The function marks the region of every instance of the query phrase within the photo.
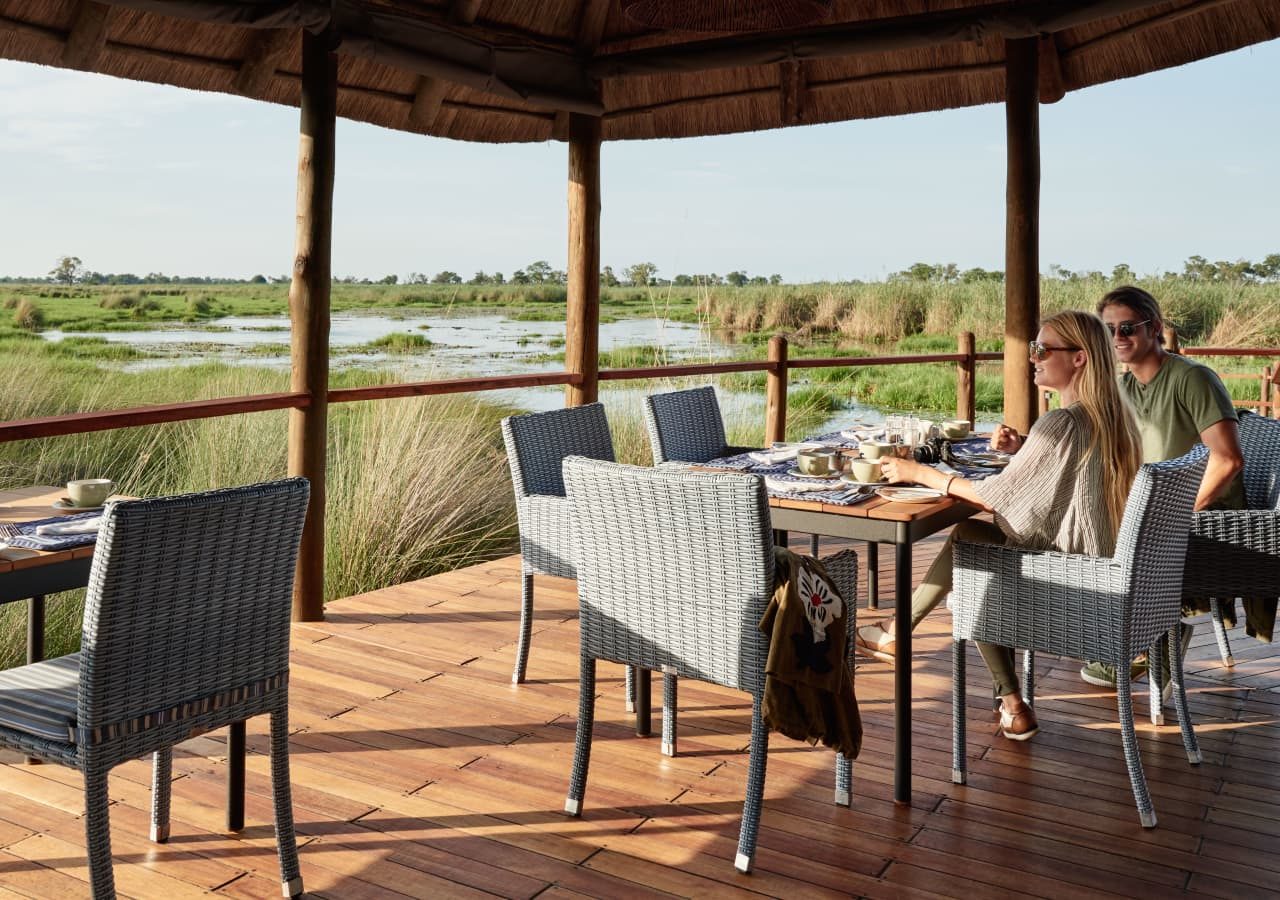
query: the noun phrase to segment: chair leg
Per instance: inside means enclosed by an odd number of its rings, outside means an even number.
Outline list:
[[[1189,711],[1189,704],[1186,696],[1184,680],[1181,636],[1177,625],[1169,634],[1171,675],[1173,686],[1174,701],[1185,749],[1189,762],[1193,765],[1199,765],[1202,761],[1202,756],[1194,730]]]
[[[513,683],[520,684],[525,681],[527,661],[531,637],[533,606],[533,573],[522,573],[521,586],[521,613],[520,628],[515,666],[512,678]]]
[[[953,639],[952,650],[952,669],[953,761],[952,781],[956,784],[965,784],[967,780],[966,714],[965,705],[966,673],[966,641],[961,639]]]
[[[1127,665],[1122,661],[1117,665],[1116,678],[1118,710],[1120,721],[1123,750],[1141,823],[1144,828],[1154,828],[1157,823],[1155,812],[1149,795],[1136,738],[1132,705],[1130,676]]]
[[[625,713],[635,713],[636,693],[636,681],[637,669],[633,666],[626,666],[624,672]]]
[[[270,753],[271,777],[277,847],[281,873],[282,896],[291,898],[302,896],[303,885],[298,856],[292,808],[288,740],[287,695],[278,708],[270,712]]]
[[[170,811],[172,780],[172,748],[165,748],[153,753],[152,800],[150,838],[154,843],[166,843],[170,833]]]
[[[869,540],[866,544],[867,580],[867,609],[877,609],[879,597],[878,571],[878,543]]]
[[[1035,650],[1028,649],[1024,651],[1021,678],[1021,691],[1024,702],[1029,705],[1034,706],[1035,683]]]
[[[753,697],[748,779],[739,841],[734,867],[744,874],[749,874],[752,868],[762,807],[767,762],[768,740],[768,730],[763,722],[761,711],[761,697]]]
[[[581,813],[590,758],[595,699],[596,659],[584,655],[580,657],[580,693],[578,718],[576,727],[575,748],[568,793],[565,805],[565,812],[577,818]]]
[[[1151,723],[1158,726],[1164,725],[1162,687],[1161,685],[1165,642],[1163,635],[1148,649],[1148,688],[1150,715]]]
[[[84,772],[86,807],[85,826],[92,897],[96,900],[112,900],[116,897],[112,859],[109,814],[108,771],[89,767]]]
[[[1215,599],[1210,601],[1212,623],[1220,655],[1224,666],[1230,668],[1234,667],[1234,660],[1226,631],[1220,602]],[[1230,602],[1235,603],[1234,598]]]
[[[661,751],[663,755],[670,757],[676,756],[677,715],[677,674],[664,668],[663,675],[663,695]]]

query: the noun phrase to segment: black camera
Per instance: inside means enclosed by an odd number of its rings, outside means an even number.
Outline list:
[[[934,438],[914,448],[912,454],[915,460],[923,464],[935,464],[944,460],[945,451],[943,445],[947,443],[941,438]]]

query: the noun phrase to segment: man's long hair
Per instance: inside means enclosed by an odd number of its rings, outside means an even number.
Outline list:
[[[1092,432],[1087,454],[1099,454],[1105,503],[1113,534],[1117,536],[1131,486],[1141,461],[1141,442],[1135,415],[1119,389],[1113,351],[1107,330],[1097,316],[1083,311],[1065,310],[1041,321],[1041,327],[1050,327],[1059,334],[1067,345],[1081,348],[1086,354],[1085,364],[1075,374],[1075,387],[1080,404],[1090,423]]]

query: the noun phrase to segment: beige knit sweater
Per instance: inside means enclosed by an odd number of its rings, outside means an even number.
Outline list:
[[[1092,428],[1079,403],[1069,407],[1048,412],[1033,425],[1023,446],[1002,473],[974,483],[974,488],[986,504],[994,510],[994,521],[1006,535],[1008,544],[1034,549],[1047,549],[1109,558],[1114,552],[1116,536],[1107,515],[1103,493],[1102,466],[1097,454],[1087,454]]]

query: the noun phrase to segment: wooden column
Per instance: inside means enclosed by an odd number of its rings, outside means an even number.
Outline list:
[[[332,212],[335,160],[335,130],[337,83],[337,60],[329,34],[313,35],[303,31],[300,129],[295,250],[289,299],[291,323],[291,390],[311,393],[310,407],[289,412],[288,473],[308,477],[311,485],[310,504],[301,542],[293,598],[293,618],[298,621],[323,620],[325,488],[327,433],[328,346],[330,323]]]
[[[959,335],[957,352],[964,355],[965,359],[958,363],[956,369],[956,392],[957,418],[970,421],[971,427],[976,427],[976,346],[975,337],[972,332],[964,332]]]
[[[768,361],[775,366],[766,373],[766,406],[765,441],[766,447],[775,441],[784,441],[786,424],[788,373],[787,369],[788,347],[787,339],[781,335],[774,335],[768,342]]]
[[[600,241],[600,170],[601,118],[572,113],[569,117],[568,256],[568,290],[566,316],[566,371],[582,375],[582,383],[566,385],[566,406],[577,406],[596,401],[598,396],[598,360]]]
[[[1040,173],[1038,113],[1038,51],[1036,38],[1006,40],[1006,110],[1007,142],[1005,327],[1004,344],[1004,422],[1025,435],[1038,415],[1038,403],[1027,351],[1028,342],[1036,337],[1039,315],[1038,227]]]

